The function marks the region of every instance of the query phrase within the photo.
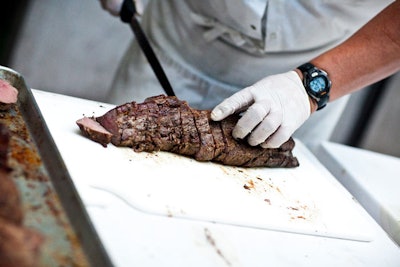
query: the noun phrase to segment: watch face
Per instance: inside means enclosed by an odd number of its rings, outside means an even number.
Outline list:
[[[311,90],[317,94],[321,93],[322,92],[326,89],[327,85],[327,83],[326,79],[322,76],[317,76],[310,81],[309,86]]]

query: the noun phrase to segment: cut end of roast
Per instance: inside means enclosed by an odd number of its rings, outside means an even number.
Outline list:
[[[84,117],[80,119],[76,121],[76,122],[80,129],[83,134],[92,140],[97,142],[106,147],[109,142],[110,144],[113,135],[98,122],[95,119],[87,117]]]

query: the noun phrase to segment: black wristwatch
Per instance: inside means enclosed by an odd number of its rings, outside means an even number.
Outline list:
[[[318,110],[324,108],[327,104],[329,100],[329,95],[331,86],[331,82],[328,76],[327,72],[320,69],[310,63],[305,63],[297,68],[302,72],[303,76],[303,83],[307,93],[311,98],[315,100],[318,106]]]

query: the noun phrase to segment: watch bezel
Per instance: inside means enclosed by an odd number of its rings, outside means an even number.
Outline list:
[[[305,88],[307,93],[311,98],[315,100],[318,106],[318,110],[323,109],[321,108],[325,107],[329,100],[329,97],[331,85],[331,81],[327,73],[310,63],[306,63],[298,67],[298,69],[302,72],[303,76],[303,84]],[[311,89],[310,84],[310,82],[314,79],[318,78],[321,77],[324,79],[326,84],[324,90],[317,92]]]
[[[309,75],[309,77],[305,77],[306,81],[304,82],[306,83],[309,90],[309,93],[313,95],[314,97],[319,98],[323,97],[324,95],[329,94],[329,90],[331,85],[331,81],[327,78],[326,74],[321,74],[322,71],[318,71],[318,70]],[[316,79],[319,78],[323,78],[325,82],[325,87],[324,89],[317,92],[311,88],[311,81]]]

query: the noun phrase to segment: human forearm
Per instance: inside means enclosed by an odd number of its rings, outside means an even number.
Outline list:
[[[345,42],[329,51],[317,57],[310,62],[328,72],[332,82],[330,101],[355,91],[391,75],[400,69],[400,1],[396,1],[385,9]]]
[[[247,109],[233,130],[232,134],[235,138],[246,139],[250,145],[260,145],[264,147],[278,147],[294,133],[308,118],[311,112],[317,110],[317,103],[306,92],[301,71],[296,69],[298,76],[293,72],[284,73],[267,77],[248,87],[241,90],[225,100],[213,109],[211,116],[213,120],[220,120],[231,114]],[[338,46],[313,59],[311,63],[317,67],[326,71],[331,79],[332,84],[330,94],[330,102],[355,91],[391,75],[400,69],[400,0],[396,0],[345,42]],[[319,99],[320,109],[324,106],[326,98],[320,98],[316,96],[315,99]],[[302,66],[305,75],[312,75],[311,69],[306,69]],[[317,92],[319,88],[318,79],[314,85]],[[320,96],[326,96],[326,91],[322,91]],[[307,77],[306,82],[310,79]]]

